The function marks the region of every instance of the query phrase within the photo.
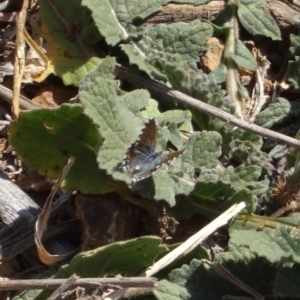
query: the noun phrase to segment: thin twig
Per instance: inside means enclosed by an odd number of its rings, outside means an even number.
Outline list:
[[[16,20],[16,47],[15,51],[14,70],[13,93],[13,98],[12,111],[15,117],[17,118],[19,114],[19,101],[21,85],[24,70],[25,66],[25,41],[23,31],[24,30],[29,0],[23,0],[23,5],[21,10]]]
[[[264,297],[253,289],[244,283],[230,272],[223,266],[219,264],[213,263],[209,261],[204,259],[203,262],[207,264],[218,274],[225,279],[230,282],[234,285],[246,292],[254,297],[254,299],[260,300],[264,300]]]
[[[86,288],[97,288],[101,285],[117,285],[124,288],[134,287],[139,288],[150,288],[155,287],[157,282],[155,278],[149,277],[123,277],[119,278],[81,278],[72,283],[71,287],[73,288],[78,286]],[[66,282],[68,279],[37,279],[21,280],[7,280],[1,281],[0,286],[0,291],[6,291],[40,289],[56,289]]]
[[[32,110],[36,109],[43,108],[42,106],[36,103],[35,103],[26,97],[22,95],[20,95],[19,100],[20,108],[24,110]],[[12,104],[13,98],[13,93],[11,90],[4,86],[0,84],[0,99],[5,101],[9,103],[10,104]]]
[[[136,74],[121,65],[117,64],[115,70],[115,75],[119,78],[128,81],[146,89],[155,95],[159,96],[159,98],[165,98],[169,99],[174,100],[202,112],[219,119],[229,124],[233,125],[269,139],[277,140],[278,141],[291,146],[300,147],[300,141],[296,139],[274,131],[265,128],[249,122],[241,120],[234,116],[211,105],[205,103],[200,100],[202,99],[196,99],[176,90],[170,88],[160,83],[150,79],[140,74]]]
[[[79,277],[74,274],[73,274],[63,283],[58,287],[48,299],[49,300],[55,300],[59,298],[63,292],[64,292],[72,288],[72,284],[73,286],[74,284]]]
[[[24,36],[25,40],[32,50],[34,50],[37,54],[43,61],[46,65],[47,64],[49,60],[45,53],[42,50],[36,43],[29,34],[25,28],[24,27],[23,33],[24,31]]]

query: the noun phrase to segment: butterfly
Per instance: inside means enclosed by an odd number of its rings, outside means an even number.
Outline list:
[[[128,148],[122,165],[123,171],[130,175],[133,183],[144,179],[150,176],[155,171],[165,163],[169,162],[183,153],[183,150],[171,152],[172,153],[164,154],[155,152],[156,144],[157,129],[156,124],[154,119],[150,119],[145,125],[140,134],[137,140]]]

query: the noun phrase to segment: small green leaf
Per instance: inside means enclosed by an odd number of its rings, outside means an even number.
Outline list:
[[[218,68],[209,73],[208,77],[210,80],[214,80],[217,84],[220,84],[226,81],[227,76],[227,72],[228,72],[227,68],[223,63],[219,65]]]
[[[294,88],[299,88],[300,86],[300,71],[299,73],[300,65],[300,40],[299,36],[296,36],[292,34],[290,35],[291,45],[290,50],[291,52],[294,56],[294,61],[289,61],[288,66],[288,80],[296,87]]]
[[[255,71],[257,66],[257,62],[252,54],[248,49],[239,39],[235,39],[235,51],[234,53],[230,52],[228,52],[228,54],[234,61],[237,65],[247,70]]]
[[[135,65],[138,66],[139,70],[144,72],[150,76],[150,77],[160,81],[166,82],[167,80],[166,76],[148,62],[145,60],[145,56],[141,55],[141,51],[135,44],[135,46],[131,44],[124,44],[120,45],[121,49],[125,52],[129,59],[130,63]]]
[[[291,108],[291,103],[287,100],[283,98],[278,98],[277,101],[279,102],[272,103],[264,110],[257,115],[255,121],[258,125],[268,128],[272,127],[275,124],[280,123],[283,119],[287,118],[287,115],[291,112],[295,110],[295,107],[292,111]],[[297,111],[299,114],[300,108],[300,104],[299,102]]]
[[[218,159],[221,154],[221,145],[222,139],[218,132],[211,132],[203,131],[199,132],[193,134],[190,138],[186,146],[186,151],[182,157],[182,167],[187,173],[194,172],[194,169],[204,167],[208,169],[214,168],[218,165],[219,161]]]
[[[288,64],[288,81],[289,81],[293,84],[296,89],[299,89],[300,87],[300,61],[299,57],[295,57],[295,61],[289,61]]]
[[[232,188],[230,183],[227,183],[220,180],[221,181],[203,181],[203,177],[202,175],[201,180],[201,182],[199,179],[195,186],[193,191],[191,194],[201,200],[207,201],[211,203],[219,204],[223,198],[225,201],[225,199],[232,195],[236,192],[236,190]]]
[[[294,56],[300,56],[300,36],[295,35],[291,34],[290,35],[290,39],[291,47],[289,48],[291,52]]]
[[[62,78],[65,85],[70,85],[79,86],[81,81],[88,73],[96,68],[100,64],[102,60],[96,57],[93,57],[89,59],[83,58],[75,58],[57,57],[53,57],[52,62],[54,66],[54,74]]]
[[[260,34],[271,38],[274,40],[281,40],[281,34],[277,24],[271,15],[267,12],[265,7],[266,3],[262,0],[258,1],[240,0],[237,1],[238,5],[238,16],[240,21],[246,30],[250,33],[254,35]]]

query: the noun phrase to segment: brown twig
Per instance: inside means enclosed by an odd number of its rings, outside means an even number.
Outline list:
[[[52,294],[48,299],[49,300],[54,300],[58,299],[61,295],[61,294],[70,289],[71,289],[74,284],[79,277],[74,274],[71,276],[55,290]]]
[[[12,110],[14,117],[18,118],[19,112],[19,99],[20,95],[21,83],[25,66],[25,41],[23,32],[25,25],[27,11],[29,3],[29,0],[23,0],[23,5],[21,10],[16,20],[16,44],[14,64],[14,70],[13,93],[13,97]]]
[[[121,278],[81,278],[74,281],[69,287],[73,288],[78,286],[86,288],[97,288],[101,285],[117,285],[124,288],[134,287],[139,288],[151,288],[156,286],[156,279],[152,277],[123,277]],[[19,290],[44,289],[56,289],[66,282],[68,279],[31,279],[27,280],[7,280],[1,281],[0,286],[0,291]]]
[[[115,70],[115,75],[119,78],[133,83],[148,90],[152,94],[157,96],[160,98],[167,98],[171,100],[179,102],[182,104],[193,108],[208,115],[215,117],[229,124],[233,125],[269,139],[277,140],[278,141],[291,146],[300,147],[300,141],[296,139],[274,131],[265,128],[252,123],[247,122],[240,119],[211,105],[205,103],[200,100],[202,99],[196,99],[176,90],[170,88],[160,83],[150,79],[144,76],[136,74],[120,65],[117,64]]]
[[[240,289],[246,292],[254,297],[254,299],[261,300],[265,299],[263,296],[250,287],[244,283],[230,272],[223,266],[219,264],[215,263],[213,263],[207,260],[203,260],[204,262],[205,263],[209,265],[214,271],[222,277],[236,286]]]
[[[36,109],[43,108],[42,106],[38,104],[33,102],[29,99],[26,97],[22,95],[20,95],[19,98],[19,104],[21,109],[27,110],[31,110]],[[5,101],[9,103],[10,104],[12,104],[13,100],[13,93],[11,90],[4,86],[0,84],[0,99]]]

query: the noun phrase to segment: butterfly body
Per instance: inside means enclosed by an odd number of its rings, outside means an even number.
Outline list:
[[[126,153],[125,157],[123,161],[123,171],[127,173],[131,176],[132,182],[136,182],[151,176],[151,174],[159,168],[162,164],[170,162],[173,159],[183,153],[183,151],[176,151],[171,153],[165,154],[160,153],[155,151],[156,145],[156,140],[157,130],[156,125],[154,119],[150,119],[148,123],[146,123],[139,136],[136,142],[131,145],[128,149]]]

